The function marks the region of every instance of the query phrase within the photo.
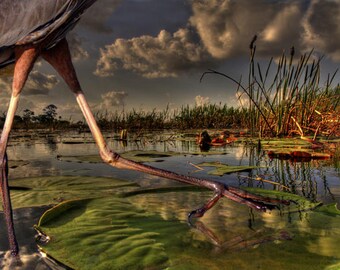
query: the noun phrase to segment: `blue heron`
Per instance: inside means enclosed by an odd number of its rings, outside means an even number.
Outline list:
[[[123,158],[117,153],[109,149],[95,120],[79,83],[71,58],[66,35],[76,24],[85,10],[97,1],[95,0],[0,0],[0,68],[10,64],[14,64],[14,68],[11,98],[0,140],[0,185],[2,196],[4,214],[6,222],[9,246],[13,255],[18,254],[19,250],[13,224],[13,216],[8,183],[8,161],[6,152],[7,144],[13,121],[18,105],[20,94],[38,56],[46,60],[60,75],[74,94],[99,149],[100,155],[104,162],[115,167],[135,170],[179,181],[185,183],[204,187],[214,191],[213,197],[200,208],[191,212],[188,217],[200,217],[216,203],[220,198],[224,196],[255,209],[264,211],[272,204],[286,203],[285,201],[270,199],[248,193],[238,188],[228,186],[219,182],[182,175],[142,164]]]

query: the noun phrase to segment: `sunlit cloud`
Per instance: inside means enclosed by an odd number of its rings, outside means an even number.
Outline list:
[[[243,92],[241,92],[237,91],[235,94],[235,98],[233,99],[232,106],[234,107],[238,107],[248,108],[250,103],[249,97]]]
[[[117,107],[124,107],[125,105],[125,101],[128,95],[129,94],[124,91],[111,91],[101,95],[101,101],[96,107],[96,109],[108,111],[112,111],[113,109],[117,109]]]
[[[202,107],[210,103],[210,98],[208,97],[204,97],[200,95],[199,95],[195,97],[195,105],[198,107]]]
[[[129,39],[120,39],[100,50],[100,57],[95,74],[99,76],[111,76],[119,69],[133,71],[147,78],[154,78],[175,77],[183,72],[187,72],[198,67],[206,67],[213,63],[218,64],[223,60],[227,60],[240,55],[247,55],[249,51],[249,44],[255,34],[258,35],[257,48],[260,56],[280,56],[283,50],[288,50],[294,45],[296,53],[308,51],[314,48],[322,53],[327,54],[335,60],[340,60],[340,50],[337,42],[340,37],[339,15],[340,1],[320,1],[302,2],[291,0],[286,1],[246,0],[239,1],[221,0],[201,1],[191,1],[192,14],[188,21],[187,27],[179,29],[173,34],[163,30],[155,37],[146,35]]]
[[[269,42],[278,42],[290,35],[292,28],[299,26],[299,18],[301,18],[301,12],[298,4],[295,3],[290,5],[285,6],[282,10],[277,13],[271,22],[262,32],[263,40]]]
[[[147,78],[177,77],[181,72],[185,72],[189,69],[196,68],[209,61],[209,56],[199,42],[195,42],[192,34],[189,29],[182,28],[173,34],[163,30],[155,37],[145,35],[137,38],[133,38],[128,40],[120,39],[100,50],[101,56],[97,64],[97,69],[95,74],[99,76],[111,76],[119,68],[136,72]]]

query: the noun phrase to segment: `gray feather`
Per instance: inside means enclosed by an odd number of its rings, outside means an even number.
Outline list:
[[[0,0],[0,67],[14,61],[13,54],[13,50],[14,46],[25,44],[34,44],[45,41],[44,45],[47,49],[53,46],[65,36],[69,30],[73,28],[80,16],[87,8],[93,4],[96,0]]]

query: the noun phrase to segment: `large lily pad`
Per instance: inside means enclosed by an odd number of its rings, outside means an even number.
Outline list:
[[[41,246],[44,251],[61,262],[75,269],[204,269],[279,269],[283,265],[288,269],[324,269],[338,263],[339,257],[330,247],[336,248],[334,239],[339,239],[340,235],[339,227],[340,223],[339,216],[326,215],[321,211],[284,214],[278,211],[267,213],[253,213],[249,215],[247,207],[238,205],[230,200],[224,199],[201,219],[193,230],[186,225],[186,214],[209,198],[211,192],[175,191],[160,194],[155,189],[153,193],[141,194],[124,198],[111,196],[97,199],[71,201],[65,202],[48,211],[41,219],[38,225],[39,230],[49,235],[51,239],[49,243]],[[324,240],[324,232],[321,225],[325,220],[332,235]],[[320,254],[316,247],[320,241],[326,241]],[[250,229],[249,226],[250,215],[253,221]],[[242,255],[245,248],[247,256]],[[272,254],[264,257],[263,254]]]
[[[101,177],[68,176],[52,176],[50,177],[43,177],[27,178],[12,180],[10,184],[11,188],[11,196],[13,207],[16,208],[36,206],[56,204],[66,200],[97,197],[110,195],[123,190],[125,191],[138,185],[127,181],[116,179]]]
[[[119,198],[112,197],[108,197],[104,199],[72,201],[63,203],[52,209],[41,217],[38,228],[49,235],[51,239],[49,244],[42,247],[44,251],[51,255],[59,261],[75,269],[156,269],[165,268],[168,264],[168,258],[163,244],[157,240],[159,233],[155,230],[147,230],[147,226],[143,227],[132,224],[131,220],[141,222],[148,222],[155,226],[161,222],[161,220],[135,208],[130,203]],[[176,230],[176,225],[171,229]],[[173,224],[169,223],[170,228]]]

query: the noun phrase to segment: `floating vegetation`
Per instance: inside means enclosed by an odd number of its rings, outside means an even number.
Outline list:
[[[288,193],[255,189],[250,190],[259,194],[296,201],[295,205],[284,207],[279,211],[272,211],[268,213],[253,213],[250,219],[247,207],[241,207],[229,200],[223,200],[191,228],[186,223],[187,213],[209,197],[209,192],[176,189],[160,192],[156,189],[134,194],[130,193],[129,197],[117,197],[113,195],[97,198],[66,201],[45,212],[36,227],[38,231],[48,236],[50,240],[47,244],[40,244],[40,248],[50,256],[66,265],[75,269],[195,269],[241,269],[246,265],[248,269],[271,269],[284,265],[289,269],[324,269],[338,264],[340,259],[337,249],[337,244],[340,237],[340,213],[334,204],[318,207],[319,203],[313,203],[301,197]],[[269,252],[271,255],[259,260],[254,259]],[[247,256],[240,256],[238,252],[247,249]],[[318,247],[320,241],[323,241],[322,248]],[[323,227],[326,221],[327,228]]]
[[[37,206],[57,204],[66,200],[74,199],[89,198],[101,196],[107,196],[123,190],[125,191],[138,185],[134,183],[117,179],[101,177],[68,176],[52,176],[50,177],[40,177],[17,179],[11,181],[11,193],[13,208],[17,208]]]
[[[216,175],[223,176],[221,175],[237,172],[246,171],[250,171],[253,169],[258,168],[255,166],[232,166],[218,162],[202,162],[204,163],[197,164],[197,166],[202,167],[215,167],[215,169],[213,170],[208,171],[208,174]]]

